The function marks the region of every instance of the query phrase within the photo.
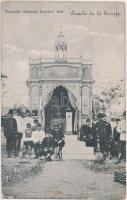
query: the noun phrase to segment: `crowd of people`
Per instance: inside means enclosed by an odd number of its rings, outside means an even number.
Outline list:
[[[90,121],[89,117],[86,121],[86,124],[81,127],[80,132],[80,140],[85,141],[87,147],[88,146],[94,147],[94,153],[98,155],[98,153],[101,153],[101,160],[116,158],[117,159],[117,163],[121,162],[121,160],[126,160],[126,113],[125,110],[120,118],[116,118],[112,117],[110,122],[107,121],[107,118],[105,114],[103,113],[99,113],[98,115],[94,115],[93,118],[92,122],[92,126],[90,126]]]
[[[7,158],[12,157],[20,156],[21,157],[27,157],[40,158],[46,160],[51,160],[53,156],[58,159],[62,159],[62,149],[65,144],[64,134],[63,128],[58,125],[54,125],[54,127],[52,130],[48,127],[44,131],[41,126],[38,119],[31,117],[29,110],[26,112],[25,116],[22,116],[20,109],[15,110],[10,109],[7,115],[7,119],[5,121],[4,126],[4,135],[6,139]],[[80,133],[80,140],[85,142],[86,146],[94,147],[94,151],[95,155],[101,155],[101,160],[116,158],[118,163],[126,159],[126,112],[124,112],[120,118],[111,118],[109,123],[105,114],[100,112],[98,115],[94,115],[92,121],[92,127],[90,118],[86,119],[86,124],[82,125],[79,131]]]
[[[54,155],[58,160],[62,159],[62,149],[65,144],[64,137],[64,133],[63,133],[61,128],[57,125],[54,126],[53,130],[50,130],[48,127],[46,131],[42,129],[41,125],[38,120],[39,119],[34,119],[30,116],[30,112],[29,111],[27,112],[25,117],[22,117],[21,113],[19,109],[15,112],[11,109],[10,109],[7,115],[7,119],[5,120],[4,127],[4,135],[6,139],[7,157],[7,158],[19,156],[22,157],[27,157],[40,158],[49,161],[51,160],[51,156]]]

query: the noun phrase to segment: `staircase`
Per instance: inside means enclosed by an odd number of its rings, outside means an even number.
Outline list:
[[[83,142],[78,140],[76,135],[65,135],[65,145],[63,149],[63,159],[66,160],[79,159],[94,160],[95,156],[94,158],[94,151],[93,147],[87,147],[85,146],[85,142]]]

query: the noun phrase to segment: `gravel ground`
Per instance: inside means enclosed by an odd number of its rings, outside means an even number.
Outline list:
[[[120,170],[125,171],[125,162],[117,165],[113,163],[116,161],[108,161],[104,164],[100,164],[94,163],[92,154],[91,149],[85,147],[83,143],[79,142],[75,136],[66,136],[66,144],[64,150],[63,161],[54,161],[43,163],[45,162],[34,159],[23,159],[17,158],[7,159],[6,154],[5,145],[2,146],[2,188],[3,198],[31,199],[73,199],[96,200],[121,200],[126,199],[125,196],[126,189],[124,185],[114,182],[114,170]]]
[[[20,199],[20,198],[24,199],[28,198],[35,199],[63,199],[74,199],[97,200],[121,200],[125,199],[125,186],[121,184],[117,183],[113,181],[113,170],[97,170],[92,166],[93,169],[91,169],[91,164],[83,160],[64,160],[62,161],[55,161],[43,163],[42,161],[43,168],[38,175],[34,177],[30,177],[26,179],[22,182],[18,184],[13,187],[5,188],[4,193],[8,193],[10,197],[11,196]]]

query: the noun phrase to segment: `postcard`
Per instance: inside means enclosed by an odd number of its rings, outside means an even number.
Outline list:
[[[126,80],[125,73],[126,49],[125,35],[126,31],[125,26],[126,6],[124,2],[112,1],[10,1],[3,1],[1,4],[1,47],[2,51],[1,58],[1,147],[1,198],[6,199],[73,199],[96,200],[118,200],[126,199],[126,172],[125,168],[126,162],[126,106],[125,102],[126,94]]]

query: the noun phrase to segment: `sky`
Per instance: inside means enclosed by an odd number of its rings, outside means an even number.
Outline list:
[[[95,81],[94,88],[96,88],[103,83],[104,85],[108,80],[117,81],[125,78],[125,5],[121,2],[48,2],[18,2],[4,2],[2,5],[2,72],[8,76],[6,83],[6,93],[4,97],[4,105],[9,106],[18,105],[23,103],[27,103],[28,97],[28,90],[26,84],[29,74],[29,58],[31,57],[35,58],[40,57],[54,57],[55,52],[54,50],[54,46],[57,35],[62,30],[66,38],[68,49],[68,57],[72,57],[77,58],[81,56],[85,59],[93,58],[93,78]],[[115,15],[117,11],[117,16]]]

